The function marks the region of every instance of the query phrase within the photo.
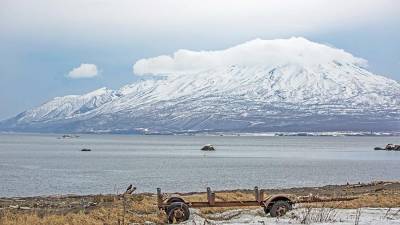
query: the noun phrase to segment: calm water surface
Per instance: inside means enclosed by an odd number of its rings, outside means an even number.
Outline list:
[[[193,136],[140,136],[118,135],[83,135],[76,139],[57,139],[58,135],[0,134],[0,196],[27,196],[57,194],[84,194],[121,192],[129,183],[135,184],[140,192],[154,192],[157,186],[166,191],[204,191],[207,186],[218,189],[252,188],[257,185],[265,188],[321,185],[328,184],[342,184],[348,182],[365,182],[375,180],[400,180],[400,152],[374,151],[372,147],[383,146],[388,143],[400,143],[399,137],[247,137]],[[218,149],[214,152],[205,152],[198,150],[206,143],[212,143]],[[92,152],[80,152],[81,148],[91,148]]]

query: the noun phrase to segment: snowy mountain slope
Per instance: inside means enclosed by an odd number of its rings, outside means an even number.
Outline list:
[[[21,117],[32,122],[39,122],[43,121],[64,119],[76,116],[82,115],[106,103],[111,101],[117,97],[113,90],[102,88],[81,96],[77,95],[70,95],[62,97],[57,97],[50,101],[34,109],[24,113]]]
[[[237,50],[247,56],[246,50],[254,48],[261,52],[256,55],[263,58],[245,62],[232,60],[222,63],[214,63],[216,53],[206,53],[212,55],[212,66],[204,65],[172,71],[157,79],[146,80],[125,86],[118,90],[111,90],[103,88],[81,96],[67,96],[54,99],[34,109],[26,111],[15,117],[0,124],[0,129],[20,131],[93,132],[105,131],[110,132],[134,132],[146,129],[155,132],[213,131],[240,131],[244,132],[275,131],[338,130],[400,130],[400,84],[393,80],[370,73],[364,67],[364,61],[346,52],[300,38],[292,38],[286,40],[270,41],[256,40],[222,51],[225,58]],[[152,60],[140,61],[136,64],[137,70],[146,72],[151,66]],[[181,68],[174,65],[167,68]]]

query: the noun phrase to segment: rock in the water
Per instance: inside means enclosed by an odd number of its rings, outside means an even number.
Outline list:
[[[215,149],[213,145],[209,144],[206,145],[201,148],[201,150],[206,151],[215,151]]]
[[[400,151],[400,145],[388,144],[383,148],[379,147],[375,147],[374,150],[379,150],[394,151]]]

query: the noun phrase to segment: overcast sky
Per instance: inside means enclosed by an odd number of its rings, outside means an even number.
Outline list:
[[[269,39],[296,37],[304,37],[312,41],[331,45],[368,60],[369,71],[400,81],[400,0],[331,0],[277,1],[237,0],[141,0],[112,1],[98,0],[24,0],[0,0],[0,120],[14,115],[20,112],[38,105],[54,97],[70,94],[81,94],[104,86],[112,88],[117,88],[143,78],[132,73],[132,67],[139,59],[174,53],[179,49],[200,50],[216,50],[223,49],[258,38]]]

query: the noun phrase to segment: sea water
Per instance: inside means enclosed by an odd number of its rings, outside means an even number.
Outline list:
[[[383,146],[388,143],[400,143],[400,137],[277,137],[255,136],[195,136],[109,135],[95,135],[83,134],[78,138],[60,138],[60,135],[22,134],[0,134],[0,196],[29,196],[63,194],[81,194],[120,193],[131,183],[137,186],[139,192],[155,192],[157,187],[161,187],[163,191],[176,192],[204,191],[209,185],[213,190],[231,189],[252,189],[255,185],[264,188],[274,188],[364,182],[379,180],[400,180],[400,152],[386,151],[373,151],[374,146]],[[199,151],[204,144],[214,144],[216,151]],[[91,148],[91,152],[81,152],[81,148]]]

